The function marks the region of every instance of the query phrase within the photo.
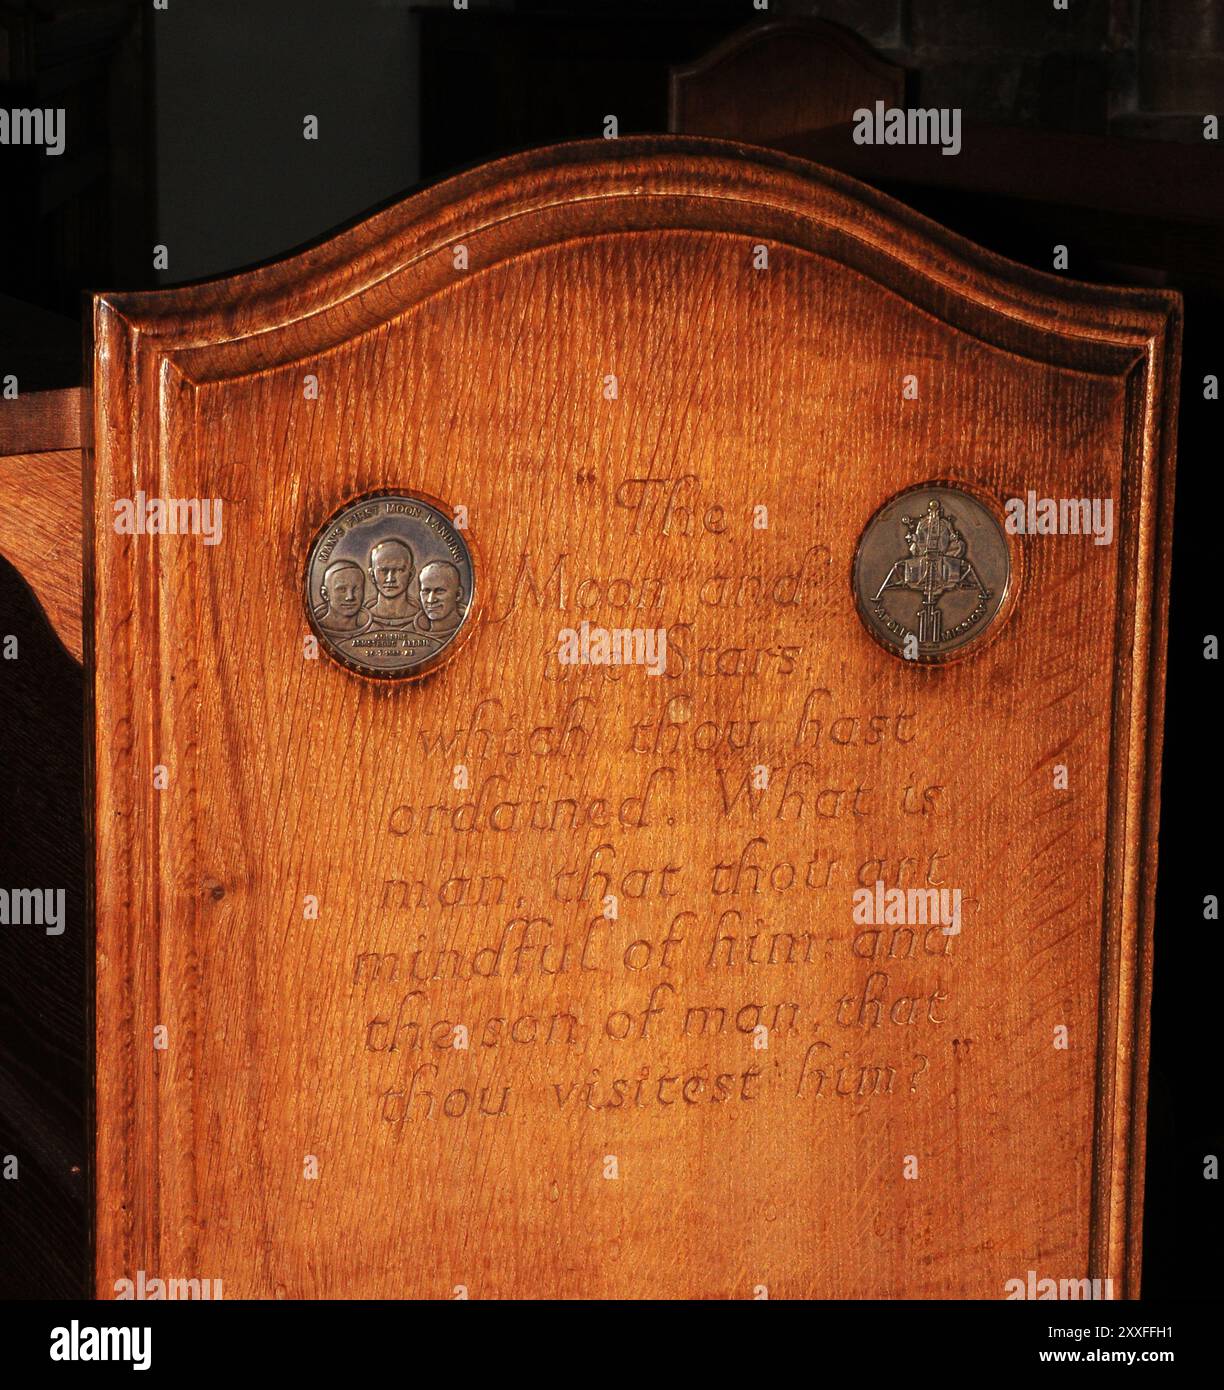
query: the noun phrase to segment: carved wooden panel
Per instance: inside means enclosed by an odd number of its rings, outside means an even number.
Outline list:
[[[735,33],[690,65],[673,69],[670,84],[669,127],[673,132],[742,140],[769,145],[852,121],[855,111],[882,101],[889,107],[903,103],[906,70],[883,59],[851,29],[819,19],[786,19],[752,26]]]
[[[1137,1289],[1151,921],[1178,306],[1170,293],[1093,288],[1029,272],[982,252],[849,179],[780,155],[666,136],[540,151],[462,174],[287,262],[194,288],[97,300],[92,525],[97,979],[98,1289],[145,1274],[222,1280],[226,1297],[486,1296],[1003,1297],[1009,1278],[1109,1278],[1118,1297]],[[311,538],[343,502],[388,487],[439,500],[473,544],[478,595],[470,641],[421,681],[365,678],[312,650],[303,581]],[[1002,525],[1009,498],[1111,499],[1112,537],[1008,533],[1008,603],[980,642],[945,663],[896,655],[867,633],[851,583],[856,549],[870,519],[905,489],[933,481],[978,500]],[[665,670],[559,659],[582,624],[667,638]],[[223,502],[221,536],[115,531],[116,519],[150,499]],[[959,930],[863,922],[894,888],[961,890]],[[946,539],[927,562],[962,575]]]

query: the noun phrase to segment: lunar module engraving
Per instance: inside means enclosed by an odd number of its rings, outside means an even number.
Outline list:
[[[944,594],[953,590],[972,588],[977,590],[981,602],[974,610],[975,615],[990,596],[966,555],[966,542],[939,501],[933,498],[921,519],[903,515],[902,521],[908,529],[905,536],[910,555],[895,563],[872,600],[878,604],[884,592],[891,588],[903,588],[919,593],[923,599],[918,611],[917,634],[920,644],[937,645],[942,637],[942,616],[939,605]]]
[[[996,617],[1007,594],[1011,575],[1010,553],[1000,524],[986,505],[970,493],[948,485],[934,484],[907,491],[884,506],[866,526],[855,558],[854,584],[859,613],[872,636],[894,654],[924,661],[939,661],[980,635]],[[897,554],[902,540],[906,553]]]

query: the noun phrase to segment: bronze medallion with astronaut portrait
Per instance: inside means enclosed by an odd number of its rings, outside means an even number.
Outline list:
[[[353,672],[385,679],[421,677],[454,651],[475,607],[473,555],[460,529],[437,502],[407,492],[383,491],[356,498],[337,510],[316,535],[307,554],[305,603],[310,626],[329,655]]]

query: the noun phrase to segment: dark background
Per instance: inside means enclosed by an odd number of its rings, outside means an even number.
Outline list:
[[[279,256],[457,168],[537,144],[601,135],[604,115],[616,113],[621,134],[667,130],[668,72],[747,24],[811,14],[846,24],[908,73],[908,104],[962,107],[966,134],[959,186],[934,187],[894,167],[875,182],[989,248],[1048,271],[1052,243],[1068,243],[1076,279],[1172,285],[1186,296],[1155,968],[1144,1270],[1145,1297],[1218,1298],[1224,1293],[1220,1183],[1203,1180],[1204,1156],[1224,1150],[1218,1061],[1224,975],[1219,924],[1203,921],[1203,896],[1219,892],[1219,665],[1202,659],[1203,637],[1216,627],[1217,482],[1223,404],[1203,400],[1204,375],[1224,376],[1224,227],[1218,146],[1202,141],[1202,114],[1224,115],[1224,0],[1073,0],[1065,13],[1037,0],[866,0],[830,4],[670,3],[495,4],[472,0],[470,10],[404,0],[173,0],[165,12],[125,0],[0,0],[0,107],[66,106],[69,142],[62,158],[0,145],[0,375],[17,374],[23,391],[80,384],[81,292],[187,281]],[[0,559],[0,632],[19,635],[22,660],[0,663],[0,885],[62,884],[68,891],[69,928],[59,939],[0,929],[0,1153],[20,1156],[21,1181],[0,1183],[0,1296],[79,1296],[89,1292],[90,1016],[85,881],[82,673],[57,644],[16,572]],[[973,123],[1021,130],[1015,197],[975,191],[970,143]],[[1042,178],[1071,162],[1093,191],[1071,205],[1041,197]],[[153,245],[169,248],[169,271],[153,273]],[[319,116],[320,140],[302,139],[304,115]],[[1187,168],[1171,190],[1159,174]]]

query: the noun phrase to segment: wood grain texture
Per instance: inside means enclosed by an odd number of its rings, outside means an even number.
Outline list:
[[[91,530],[97,952],[97,1283],[135,1276],[222,1278],[226,1296],[655,1296],[1002,1297],[1009,1277],[1108,1277],[1118,1297],[1138,1289],[1151,932],[1179,306],[1171,293],[1097,288],[1034,273],[987,254],[846,177],[763,149],[659,136],[536,151],[460,175],[289,261],[203,286],[96,300]],[[855,615],[849,565],[866,519],[903,487],[940,477],[1003,500],[1027,492],[1115,499],[1116,538],[1017,536],[1024,586],[998,638],[963,662],[921,670],[880,650]],[[303,656],[302,564],[314,528],[346,498],[394,485],[467,507],[487,598],[478,630],[458,658],[421,682],[391,688]],[[964,888],[965,929],[881,961],[851,922],[852,889],[874,879]],[[668,629],[668,670],[558,666],[558,630],[581,622]],[[137,495],[224,499],[224,541],[114,534],[112,503]]]
[[[0,455],[0,552],[21,574],[37,598],[50,625],[68,653],[79,664],[82,660],[83,533],[82,512],[82,454],[78,449]]]
[[[81,443],[81,394],[79,386],[60,389],[20,393],[15,399],[0,402],[0,455],[18,453],[77,450]]]

